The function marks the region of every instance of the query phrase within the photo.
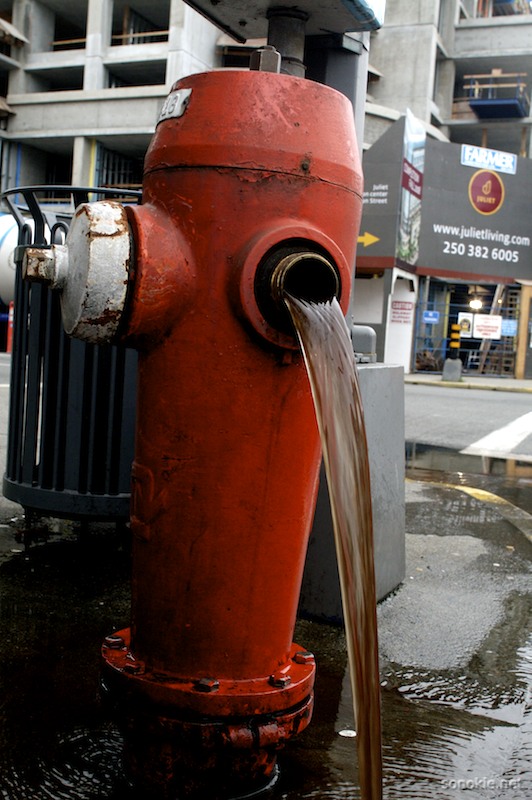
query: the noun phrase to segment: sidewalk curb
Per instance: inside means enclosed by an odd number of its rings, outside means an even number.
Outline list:
[[[411,378],[405,378],[405,384],[415,385],[434,386],[446,388],[473,389],[488,391],[493,391],[519,393],[527,393],[532,394],[532,387],[528,387],[509,385],[478,384],[465,381],[458,382],[438,380],[427,380]]]

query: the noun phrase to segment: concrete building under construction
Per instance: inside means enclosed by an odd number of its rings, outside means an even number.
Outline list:
[[[379,357],[404,364],[406,370],[427,369],[440,370],[448,352],[450,325],[464,321],[460,352],[465,368],[521,377],[532,374],[528,354],[529,281],[532,277],[532,227],[525,209],[531,178],[531,145],[530,88],[532,77],[532,16],[529,2],[498,2],[494,0],[428,0],[423,3],[387,0],[385,26],[372,37],[364,138],[367,151],[365,157],[366,203],[357,261],[357,287],[354,311],[357,321],[369,323],[378,331]],[[505,202],[488,196],[490,213],[474,207],[468,187],[477,172],[485,191],[500,191]],[[473,336],[473,323],[487,315],[498,318],[499,328],[490,334],[494,339]],[[505,213],[517,229],[507,230],[502,223]],[[504,172],[504,159],[513,163],[509,174]],[[463,238],[462,222],[474,238]],[[459,225],[448,218],[457,212]],[[392,135],[391,126],[403,126]]]
[[[501,255],[499,271],[460,257],[458,244],[447,268],[414,260],[418,249],[411,238],[430,223],[420,197],[426,150],[419,143],[467,144],[486,151],[515,154],[522,172],[531,155],[529,96],[532,71],[532,16],[529,2],[485,0],[387,0],[384,26],[371,36],[364,136],[367,203],[357,262],[357,288],[353,310],[357,322],[367,322],[377,329],[379,357],[414,370],[422,361],[437,369],[445,355],[453,307],[479,299],[485,312],[506,309],[504,316],[515,321],[504,328],[513,334],[502,342],[498,360],[488,355],[495,345],[472,340],[462,354],[466,366],[524,375],[526,356],[523,346],[530,299],[526,281],[530,247],[519,255],[521,271],[515,274]],[[246,68],[256,41],[237,42],[221,32],[181,0],[150,3],[145,0],[82,0],[68,4],[55,0],[0,0],[0,189],[29,185],[77,185],[140,188],[143,159],[162,103],[174,81],[187,74],[222,67]],[[400,170],[381,180],[372,164],[371,149],[379,141]],[[328,83],[328,76],[315,67],[315,40],[306,53],[311,77]],[[360,43],[346,38],[335,46],[343,53],[360,48]],[[419,185],[411,193],[403,188],[405,158],[410,180]],[[385,213],[377,229],[371,229],[374,210]],[[405,127],[403,133],[390,134],[396,125]],[[523,326],[520,349],[516,327]],[[400,199],[392,197],[390,179]],[[386,145],[385,135],[398,139]],[[412,139],[405,145],[405,130]],[[61,202],[57,192],[50,200]]]

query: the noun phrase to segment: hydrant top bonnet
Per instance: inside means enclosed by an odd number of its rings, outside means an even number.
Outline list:
[[[352,112],[347,98],[339,92],[314,82],[283,75],[242,71],[215,71],[187,77],[174,84],[169,98],[176,97],[174,117],[163,110],[145,162],[145,173],[171,168],[204,167],[270,171],[326,181],[362,195],[362,179]],[[279,119],[284,123],[282,148],[271,149],[271,131],[279,129]],[[337,123],[333,126],[312,124],[317,120],[325,120],[330,118]],[[187,97],[183,103],[179,93]]]

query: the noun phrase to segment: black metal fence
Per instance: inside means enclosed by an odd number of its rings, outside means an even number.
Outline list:
[[[6,468],[2,490],[6,497],[22,505],[27,512],[74,519],[122,520],[129,516],[131,462],[133,457],[137,360],[136,352],[119,346],[95,346],[69,338],[63,331],[59,297],[45,286],[21,280],[21,264],[24,248],[29,245],[43,246],[64,241],[74,209],[82,202],[110,197],[126,202],[140,202],[140,192],[95,188],[53,186],[16,188],[4,193],[3,198],[19,225],[19,244],[15,256],[17,266]],[[61,197],[61,202],[54,208],[53,197]],[[71,203],[65,207],[65,197]]]

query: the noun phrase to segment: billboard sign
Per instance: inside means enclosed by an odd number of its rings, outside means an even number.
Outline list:
[[[474,314],[470,312],[458,312],[458,324],[460,327],[460,338],[472,338],[473,332],[473,320]]]
[[[425,129],[408,110],[404,118],[398,121],[364,154],[363,165],[365,190],[361,234],[357,256],[357,266],[393,266],[399,261],[412,265],[417,262],[423,183],[423,165],[426,134]]]
[[[363,161],[364,181],[364,198],[363,213],[357,255],[357,266],[364,265],[366,261],[371,261],[372,266],[385,260],[387,266],[393,266],[395,259],[401,184],[401,163],[397,156],[403,148],[404,118],[391,127],[364,155]]]
[[[463,163],[463,146],[431,140],[427,140],[425,161],[418,266],[432,274],[472,276],[477,275],[487,278],[512,279],[530,278],[532,274],[532,216],[530,212],[530,187],[532,183],[532,160],[516,157],[516,172],[512,174],[493,168],[494,159],[485,158],[493,167],[478,167],[479,159],[469,161],[467,165]],[[501,159],[497,164],[510,164]]]
[[[426,132],[424,125],[407,109],[405,117],[403,140],[403,150],[399,212],[396,251],[396,257],[402,262],[412,265],[416,264],[419,252],[420,223],[422,210],[423,173],[425,152]]]

